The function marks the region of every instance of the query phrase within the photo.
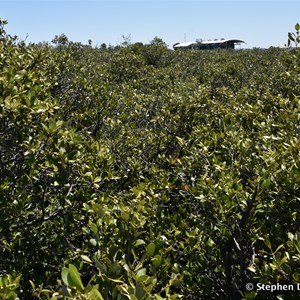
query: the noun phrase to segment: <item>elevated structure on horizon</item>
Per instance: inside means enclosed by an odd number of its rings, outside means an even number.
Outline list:
[[[224,38],[220,39],[206,40],[198,39],[194,42],[189,42],[175,43],[173,46],[174,50],[183,49],[197,49],[202,50],[223,49],[235,49],[235,45],[240,45],[245,42],[241,40],[235,39],[225,39]]]

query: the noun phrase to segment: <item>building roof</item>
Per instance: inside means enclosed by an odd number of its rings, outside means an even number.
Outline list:
[[[174,47],[177,48],[183,47],[187,47],[198,44],[195,42],[183,42],[181,43],[175,44]]]
[[[245,43],[244,41],[236,39],[216,39],[212,40],[198,40],[195,42],[185,42],[174,44],[173,48],[183,48],[200,45],[203,44],[203,45],[216,44],[229,44],[227,43],[234,44],[238,44]]]
[[[199,42],[202,44],[215,44],[232,43],[236,44],[243,43],[244,43],[244,41],[235,39],[216,39],[212,40],[208,40]]]

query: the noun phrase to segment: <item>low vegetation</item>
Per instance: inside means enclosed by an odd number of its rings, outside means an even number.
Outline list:
[[[52,44],[26,44],[4,32],[5,20],[0,21],[0,252],[0,299],[276,299],[299,299],[297,285],[300,281],[300,235],[299,230],[300,170],[300,52],[296,49],[258,49],[235,51],[170,51],[161,39],[155,38],[148,44],[126,44],[117,49],[97,48],[68,41],[67,36],[56,36]],[[295,290],[274,292],[256,288],[258,283],[295,285]],[[298,35],[290,33],[290,44],[296,43]]]

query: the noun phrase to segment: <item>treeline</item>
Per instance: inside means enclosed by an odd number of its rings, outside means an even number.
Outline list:
[[[26,45],[4,31],[5,20],[0,21],[0,245],[0,299],[261,299],[299,299],[296,283],[300,283],[300,264],[299,201],[300,189],[300,101],[300,51],[274,48],[263,50],[170,51],[161,39],[155,38],[148,44],[129,44],[112,51],[57,40],[54,46],[48,44]],[[295,286],[295,290],[283,291],[258,290],[257,283]]]

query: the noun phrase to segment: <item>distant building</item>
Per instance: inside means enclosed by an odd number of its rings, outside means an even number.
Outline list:
[[[245,42],[241,40],[233,39],[224,39],[204,40],[199,39],[195,41],[197,42],[189,42],[177,43],[173,45],[174,50],[181,49],[196,49],[203,50],[222,49],[235,49],[235,45],[240,45]]]

